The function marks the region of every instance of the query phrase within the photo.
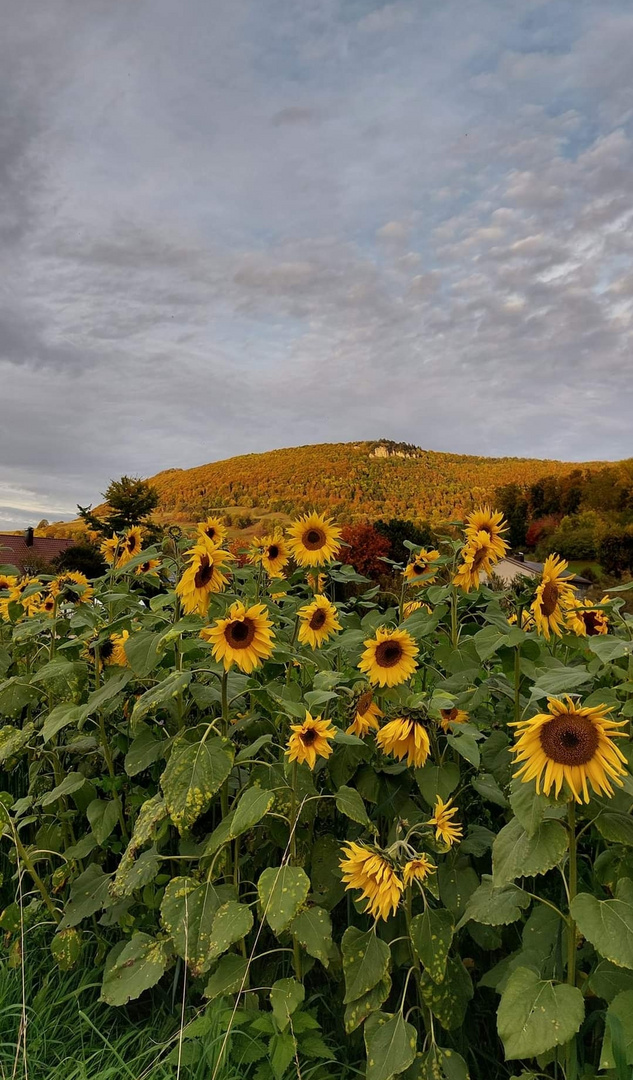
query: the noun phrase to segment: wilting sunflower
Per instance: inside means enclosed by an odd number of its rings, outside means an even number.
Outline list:
[[[319,648],[335,633],[342,629],[338,619],[338,613],[336,608],[326,596],[316,594],[311,603],[299,609],[297,614],[300,621],[298,636],[300,642],[310,645],[314,649]]]
[[[142,532],[139,526],[133,526],[124,534],[119,543],[119,550],[117,560],[117,566],[121,567],[125,565],[141,551],[142,547]]]
[[[607,635],[609,627],[609,620],[607,614],[598,607],[593,606],[588,602],[574,599],[569,602],[567,610],[567,627],[578,636],[588,636]],[[606,595],[599,603],[603,605],[610,602],[610,598]]]
[[[242,671],[248,674],[273,653],[274,634],[271,629],[272,623],[263,604],[255,604],[248,608],[239,600],[231,605],[227,617],[218,620],[210,627],[204,628],[200,633],[201,637],[212,644],[212,652],[215,659],[223,662],[225,670],[229,670],[234,662]]]
[[[409,715],[408,717],[399,717],[390,721],[381,728],[376,735],[376,742],[384,753],[401,760],[406,756],[408,766],[422,767],[427,760],[430,750],[429,736],[422,720]]]
[[[231,554],[204,541],[196,545],[186,553],[189,563],[175,589],[180,599],[183,610],[186,614],[197,613],[204,616],[207,612],[211,593],[222,592],[228,580],[222,572],[226,569],[225,561],[231,558]]]
[[[406,567],[403,575],[410,585],[427,585],[432,583],[436,577],[434,564],[439,558],[440,553],[436,550],[421,550]]]
[[[450,847],[461,839],[463,834],[463,827],[457,822],[451,820],[457,812],[457,807],[451,806],[452,800],[445,802],[438,796],[434,807],[434,816],[426,823],[435,827],[436,833],[436,840],[441,841]]]
[[[419,651],[413,639],[406,630],[397,629],[393,630],[382,627],[377,629],[375,637],[364,641],[366,648],[362,655],[358,665],[359,669],[364,672],[371,683],[383,686],[394,686],[406,681],[417,668],[416,657]]]
[[[469,718],[469,713],[454,707],[449,709],[440,709],[440,724],[444,732],[448,732],[453,724],[462,724],[467,722]]]
[[[467,539],[476,538],[479,532],[484,531],[489,535],[496,560],[504,557],[509,547],[502,534],[508,530],[508,525],[503,516],[502,512],[493,512],[490,507],[486,506],[467,515],[465,523],[465,532]]]
[[[487,532],[483,530],[468,540],[462,551],[462,561],[452,582],[466,592],[479,587],[481,574],[487,575],[491,573],[493,564],[497,559],[491,538]]]
[[[138,577],[152,572],[161,566],[161,559],[150,559],[145,562],[137,566],[135,572]]]
[[[404,887],[394,868],[385,856],[375,850],[363,846],[350,840],[341,850],[345,857],[339,863],[346,890],[356,889],[361,891],[361,899],[368,900],[364,911],[375,919],[386,919],[396,912]]]
[[[553,786],[557,798],[565,782],[577,802],[589,802],[588,780],[596,794],[614,795],[611,781],[621,785],[621,777],[627,776],[626,759],[612,739],[627,736],[626,732],[617,730],[627,724],[626,720],[617,722],[608,717],[611,708],[601,704],[593,707],[577,705],[568,696],[565,701],[553,698],[548,698],[548,712],[539,714],[527,720],[511,723],[517,728],[513,750],[517,763],[523,763],[515,775],[525,782],[536,780],[536,792],[548,795]]]
[[[333,752],[331,742],[336,734],[336,730],[329,720],[322,720],[320,716],[314,719],[307,710],[303,723],[291,725],[292,734],[289,739],[286,754],[290,762],[296,761],[300,764],[307,763],[310,769],[314,769],[317,757],[320,756],[327,759]]]
[[[115,633],[109,636],[113,646],[112,652],[109,661],[111,664],[123,667],[129,666],[129,662],[124,647],[126,642],[130,637],[128,630],[124,629],[119,633]]]
[[[261,564],[271,578],[278,578],[283,576],[282,572],[291,557],[288,545],[281,532],[276,532],[271,535],[264,536],[258,540],[258,548],[255,560]]]
[[[530,608],[535,621],[537,631],[542,633],[548,640],[551,632],[561,637],[567,609],[574,598],[574,586],[563,576],[568,567],[568,562],[554,554],[548,557],[544,565],[541,580],[537,588],[535,599]]]
[[[93,596],[93,590],[88,581],[87,577],[82,572],[68,571],[56,577],[49,585],[49,592],[60,601],[85,602]]]
[[[104,538],[100,545],[100,553],[108,564],[111,565],[115,562],[120,549],[121,541],[117,534],[113,534],[110,538]]]
[[[405,620],[418,610],[425,610],[430,616],[432,613],[432,608],[427,604],[418,600],[414,600],[405,603],[403,610],[403,617]]]
[[[371,730],[379,730],[379,719],[383,717],[383,713],[373,700],[373,690],[367,686],[352,703],[350,711],[352,717],[352,721],[346,730],[346,734],[352,734],[362,738]]]
[[[204,537],[214,546],[220,547],[227,535],[227,528],[219,518],[210,516],[204,521],[198,522],[196,527],[199,536]]]
[[[314,512],[302,516],[293,522],[289,528],[289,538],[288,545],[296,562],[302,567],[313,567],[322,565],[332,560],[337,554],[341,546],[340,541],[341,530],[328,518]]]
[[[403,869],[403,877],[405,886],[410,886],[415,881],[424,881],[428,876],[436,871],[436,868],[427,855],[423,854],[406,863]]]

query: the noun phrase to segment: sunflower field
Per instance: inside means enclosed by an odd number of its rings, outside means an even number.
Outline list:
[[[84,968],[93,972],[103,1011],[132,1010],[149,1024],[157,997],[172,1004],[173,1037],[161,1051],[162,1075],[213,1080],[346,1080],[423,1080],[631,1078],[633,1062],[633,746],[633,617],[623,612],[625,584],[597,603],[578,597],[562,559],[549,557],[541,580],[504,592],[487,583],[507,547],[503,516],[483,507],[428,551],[412,546],[408,566],[389,564],[393,591],[382,590],[347,566],[339,527],[322,513],[307,513],[280,532],[259,538],[240,558],[229,551],[223,520],[209,517],[191,538],[172,527],[160,544],[145,548],[140,528],[103,541],[108,573],[92,582],[78,573],[31,577],[0,565],[0,838],[2,966],[28,972],[32,940],[45,938],[50,981]],[[28,1028],[21,1023],[14,1076],[28,1076]]]

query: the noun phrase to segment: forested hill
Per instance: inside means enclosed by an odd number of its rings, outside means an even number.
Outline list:
[[[312,445],[241,456],[188,469],[168,469],[149,479],[160,493],[159,518],[179,522],[191,522],[211,511],[220,509],[241,516],[288,515],[314,508],[331,512],[342,522],[392,517],[439,522],[458,517],[473,506],[494,499],[495,490],[512,482],[525,487],[544,477],[564,475],[574,468],[572,464],[541,459],[491,458],[426,451],[411,445],[386,441]]]

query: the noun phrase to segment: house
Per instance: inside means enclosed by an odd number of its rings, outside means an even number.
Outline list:
[[[495,564],[493,572],[496,577],[502,580],[504,584],[508,586],[521,577],[540,579],[543,571],[543,563],[526,560],[521,552],[515,555],[508,555],[501,559]],[[566,580],[576,587],[582,595],[592,584],[590,580],[580,575],[567,575]],[[485,580],[484,574],[481,580]]]
[[[42,563],[51,564],[62,552],[76,543],[73,539],[35,536],[33,528],[29,527],[21,534],[0,533],[0,565],[7,564],[17,567],[21,573],[42,570]]]

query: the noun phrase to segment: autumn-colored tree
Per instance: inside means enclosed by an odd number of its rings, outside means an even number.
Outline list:
[[[343,527],[341,535],[343,540],[349,546],[344,549],[344,559],[359,573],[369,577],[376,577],[386,571],[386,565],[380,558],[390,554],[391,546],[387,537],[379,532],[372,523],[359,523]]]
[[[528,548],[534,548],[539,544],[541,540],[545,539],[550,535],[555,532],[559,524],[559,518],[554,515],[550,515],[533,520],[529,525],[526,534],[525,543]]]

